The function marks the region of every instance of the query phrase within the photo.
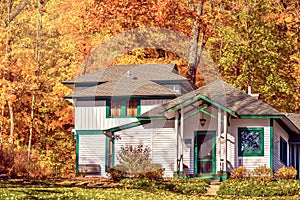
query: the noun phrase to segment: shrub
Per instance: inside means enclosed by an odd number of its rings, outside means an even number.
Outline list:
[[[206,192],[206,189],[209,185],[210,181],[207,179],[200,179],[196,178],[192,179],[187,179],[175,178],[167,179],[151,180],[144,178],[125,178],[120,181],[121,184],[127,188],[135,189],[156,190],[165,190],[178,193],[185,194],[202,194]]]
[[[249,174],[245,166],[240,166],[238,167],[233,169],[230,175],[230,178],[233,179],[240,179],[245,178],[249,176]]]
[[[265,166],[260,166],[256,168],[255,168],[252,173],[253,177],[259,180],[260,181],[270,181],[270,180],[272,177],[272,169]]]
[[[108,172],[111,178],[116,181],[119,181],[124,178],[142,178],[153,179],[151,180],[162,178],[163,173],[164,169],[163,169],[161,164],[156,163],[152,163],[150,157],[150,148],[147,146],[139,145],[134,148],[131,144],[126,146],[122,146],[117,158],[118,158],[120,164],[114,167],[109,169]]]
[[[276,179],[277,178],[286,179],[295,179],[297,175],[297,171],[293,166],[287,167],[285,166],[279,169],[278,170],[275,174]]]
[[[253,178],[251,179],[231,179],[224,181],[220,187],[217,192],[218,195],[222,195],[245,196],[257,197],[270,196],[290,196],[299,195],[300,193],[300,181],[298,180],[289,180],[279,179],[265,182],[257,181],[257,179]]]

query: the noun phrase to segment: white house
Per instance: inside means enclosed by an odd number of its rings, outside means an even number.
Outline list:
[[[300,134],[300,114],[285,114],[281,113],[269,105],[237,89],[221,80],[214,81],[201,88],[197,89],[188,80],[177,73],[176,66],[171,64],[147,64],[143,65],[122,65],[110,67],[66,81],[64,84],[74,88],[74,93],[65,97],[75,105],[75,124],[74,133],[76,141],[76,167],[77,173],[86,167],[99,166],[98,175],[105,176],[107,168],[115,165],[119,162],[116,157],[122,145],[130,144],[134,145],[143,144],[150,147],[153,162],[162,164],[165,169],[164,176],[169,177],[185,175],[196,177],[206,177],[210,178],[226,176],[232,169],[242,165],[246,166],[250,170],[262,165],[271,168],[275,171],[284,165],[288,166],[293,165],[299,172]],[[119,135],[121,139],[115,139],[115,135]]]

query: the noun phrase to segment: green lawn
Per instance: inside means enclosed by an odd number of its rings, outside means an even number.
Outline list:
[[[230,199],[287,199],[287,197],[252,197],[222,196],[205,196],[205,194],[191,192],[185,190],[182,183],[187,182],[186,184],[187,188],[191,188],[195,186],[203,185],[204,181],[200,180],[198,181],[194,179],[185,181],[185,180],[174,181],[170,179],[163,184],[175,183],[181,187],[171,189],[161,188],[162,183],[155,182],[155,186],[151,184],[138,189],[134,188],[141,183],[139,182],[135,186],[119,183],[115,183],[105,180],[81,179],[83,180],[60,180],[56,181],[52,180],[41,181],[15,180],[0,180],[0,199],[75,199],[107,199],[111,200],[113,199],[138,200],[159,199],[157,200],[176,199],[184,200],[187,199]],[[299,199],[299,196],[289,196],[288,199]]]
[[[105,180],[104,181],[98,180],[77,180],[53,181],[49,180],[45,181],[37,181],[15,180],[11,180],[7,181],[3,180],[0,183],[0,199],[70,199],[124,199],[128,200],[153,199],[159,199],[163,200],[168,199],[201,199],[202,197],[198,194],[183,194],[178,192],[168,191],[163,189],[159,189],[151,187],[146,187],[138,189],[131,188],[126,186],[119,183],[115,183]]]
[[[113,188],[104,189],[102,188],[49,188],[18,188],[0,188],[0,193],[1,199],[129,199],[134,199],[138,200],[143,199],[159,199],[163,200],[168,199],[198,199],[197,195],[192,196],[173,193],[168,191],[155,191],[155,192],[138,189]]]

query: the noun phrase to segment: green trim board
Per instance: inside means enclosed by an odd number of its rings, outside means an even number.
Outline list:
[[[75,138],[76,142],[76,164],[75,162],[76,168],[76,175],[78,175],[79,171],[79,135],[78,133],[77,135],[75,131],[75,136],[76,140]]]
[[[92,135],[103,134],[103,131],[101,130],[76,130],[76,135]]]
[[[273,126],[274,121],[271,117],[270,122],[270,167],[273,171],[273,160],[274,148],[273,150],[274,146],[274,124]]]
[[[195,131],[194,134],[194,174],[216,174],[216,131]],[[209,135],[207,134],[211,134],[212,138],[211,147],[211,158],[203,159],[205,158],[197,158],[199,157],[198,136],[201,135]],[[198,161],[200,165],[200,162],[211,162],[212,166],[212,171],[207,173],[200,173],[198,167]]]
[[[237,114],[233,111],[223,106],[216,102],[215,102],[208,98],[200,94],[199,94],[195,96],[186,100],[181,103],[166,110],[165,113],[167,113],[177,109],[193,101],[194,100],[201,98],[202,99],[206,101],[215,106],[224,110],[230,114],[234,116],[237,116]]]
[[[274,119],[280,119],[284,116],[280,115],[240,115],[239,117],[243,119],[245,118],[254,119],[263,119],[267,118]]]
[[[112,139],[112,156],[111,165],[114,166],[115,166],[115,144],[114,133],[112,133],[113,138]]]
[[[215,102],[208,98],[202,95],[200,95],[200,98],[212,104],[213,105],[217,106],[217,107],[222,109],[229,113],[230,114],[234,116],[237,116],[237,114],[233,111],[223,106],[216,102]]]
[[[264,156],[264,128],[253,128],[241,127],[243,128],[238,128],[238,156]]]
[[[195,96],[186,100],[181,103],[166,110],[165,113],[167,113],[177,109],[178,108],[179,108],[184,105],[194,100],[196,100],[200,98],[200,96],[198,95],[196,96]]]
[[[200,112],[202,112],[206,114],[205,112],[207,112],[204,110],[208,108],[208,106],[205,106],[201,108],[185,116],[184,115],[184,120],[185,120],[191,117]]]

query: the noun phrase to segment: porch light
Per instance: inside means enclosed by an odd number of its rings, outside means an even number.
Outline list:
[[[206,121],[207,120],[202,117],[200,120],[200,123],[202,127],[205,125]]]

